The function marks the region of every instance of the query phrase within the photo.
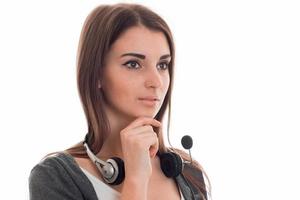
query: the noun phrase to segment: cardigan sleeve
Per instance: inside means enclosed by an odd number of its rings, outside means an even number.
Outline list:
[[[29,178],[29,190],[30,200],[54,200],[58,199],[73,200],[79,200],[84,199],[82,194],[80,190],[68,172],[56,157],[48,157],[35,166],[31,171]]]

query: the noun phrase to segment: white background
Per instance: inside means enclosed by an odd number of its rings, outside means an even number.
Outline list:
[[[299,142],[300,123],[300,36],[300,7],[297,1],[260,0],[242,1],[233,0],[187,1],[135,1],[151,8],[163,17],[169,24],[174,34],[176,47],[176,70],[173,100],[171,139],[173,145],[181,148],[180,137],[189,133],[194,139],[193,156],[204,166],[212,183],[213,199],[227,200],[278,199],[299,200],[300,170]],[[1,159],[1,199],[28,199],[28,177],[31,169],[45,154],[69,147],[82,139],[87,129],[76,86],[76,53],[80,32],[85,18],[94,7],[102,3],[113,3],[118,1],[76,1],[72,0],[32,1],[11,1],[0,2],[0,84],[1,98],[0,109]]]

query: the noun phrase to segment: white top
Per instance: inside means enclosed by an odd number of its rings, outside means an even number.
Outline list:
[[[99,200],[103,199],[108,200],[119,200],[120,198],[120,193],[107,185],[99,179],[90,173],[86,170],[81,167],[80,167],[81,169],[91,182],[96,192],[97,196]],[[184,198],[180,189],[179,187],[181,198],[181,200],[184,200]]]

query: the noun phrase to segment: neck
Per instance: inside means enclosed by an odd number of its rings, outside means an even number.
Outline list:
[[[118,157],[123,158],[122,146],[121,143],[120,136],[120,132],[130,124],[130,123],[135,119],[130,117],[121,115],[115,115],[111,112],[108,111],[110,110],[106,110],[107,115],[110,127],[110,132],[105,140],[101,149],[97,154],[96,156],[102,159],[107,159],[114,156],[114,157]]]

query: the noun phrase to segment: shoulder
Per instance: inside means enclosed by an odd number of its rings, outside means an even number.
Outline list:
[[[194,163],[196,161],[193,161],[193,164],[185,164],[183,172],[184,174],[194,177],[194,178],[199,180],[204,183],[203,171],[202,170],[199,166],[198,168],[198,164]]]
[[[65,198],[70,199],[83,199],[84,195],[83,192],[88,193],[93,193],[93,188],[87,178],[82,172],[78,166],[75,162],[71,155],[61,152],[46,157],[37,164],[33,168],[30,173],[29,179],[29,183],[30,199],[34,200],[43,198],[44,199],[61,199]]]
[[[61,168],[65,165],[72,163],[72,158],[70,155],[63,152],[57,152],[59,153],[52,154],[45,157],[36,165],[34,166],[32,170],[33,172],[39,169],[52,169],[56,168],[57,169]]]
[[[68,155],[64,153],[57,153],[52,155],[51,155],[44,158],[37,164],[32,168],[29,179],[30,183],[34,183],[36,181],[41,181],[50,182],[50,180],[48,181],[47,178],[48,180],[51,176],[51,181],[53,184],[53,181],[57,181],[60,179],[68,179],[70,175],[69,176],[68,172],[73,170],[76,169],[73,165],[76,163],[72,163],[72,158]]]
[[[185,163],[184,166],[182,173],[177,179],[177,181],[182,183],[182,187],[187,189],[189,192],[190,188],[196,196],[201,199],[200,196],[204,195],[205,199],[207,199],[207,187],[206,183],[207,177],[200,163],[193,159],[192,158],[192,163]],[[190,162],[191,160],[190,155],[179,149],[172,148],[172,150],[179,154],[182,158],[185,161]]]
[[[203,169],[199,162],[193,159],[192,162],[193,163],[186,163],[184,166],[183,173],[187,174],[191,174],[195,176],[199,176],[199,178],[203,177]],[[175,152],[180,155],[180,156],[184,162],[190,162],[191,160],[190,155],[185,152],[182,150],[175,148],[169,148],[171,152],[172,151]]]

